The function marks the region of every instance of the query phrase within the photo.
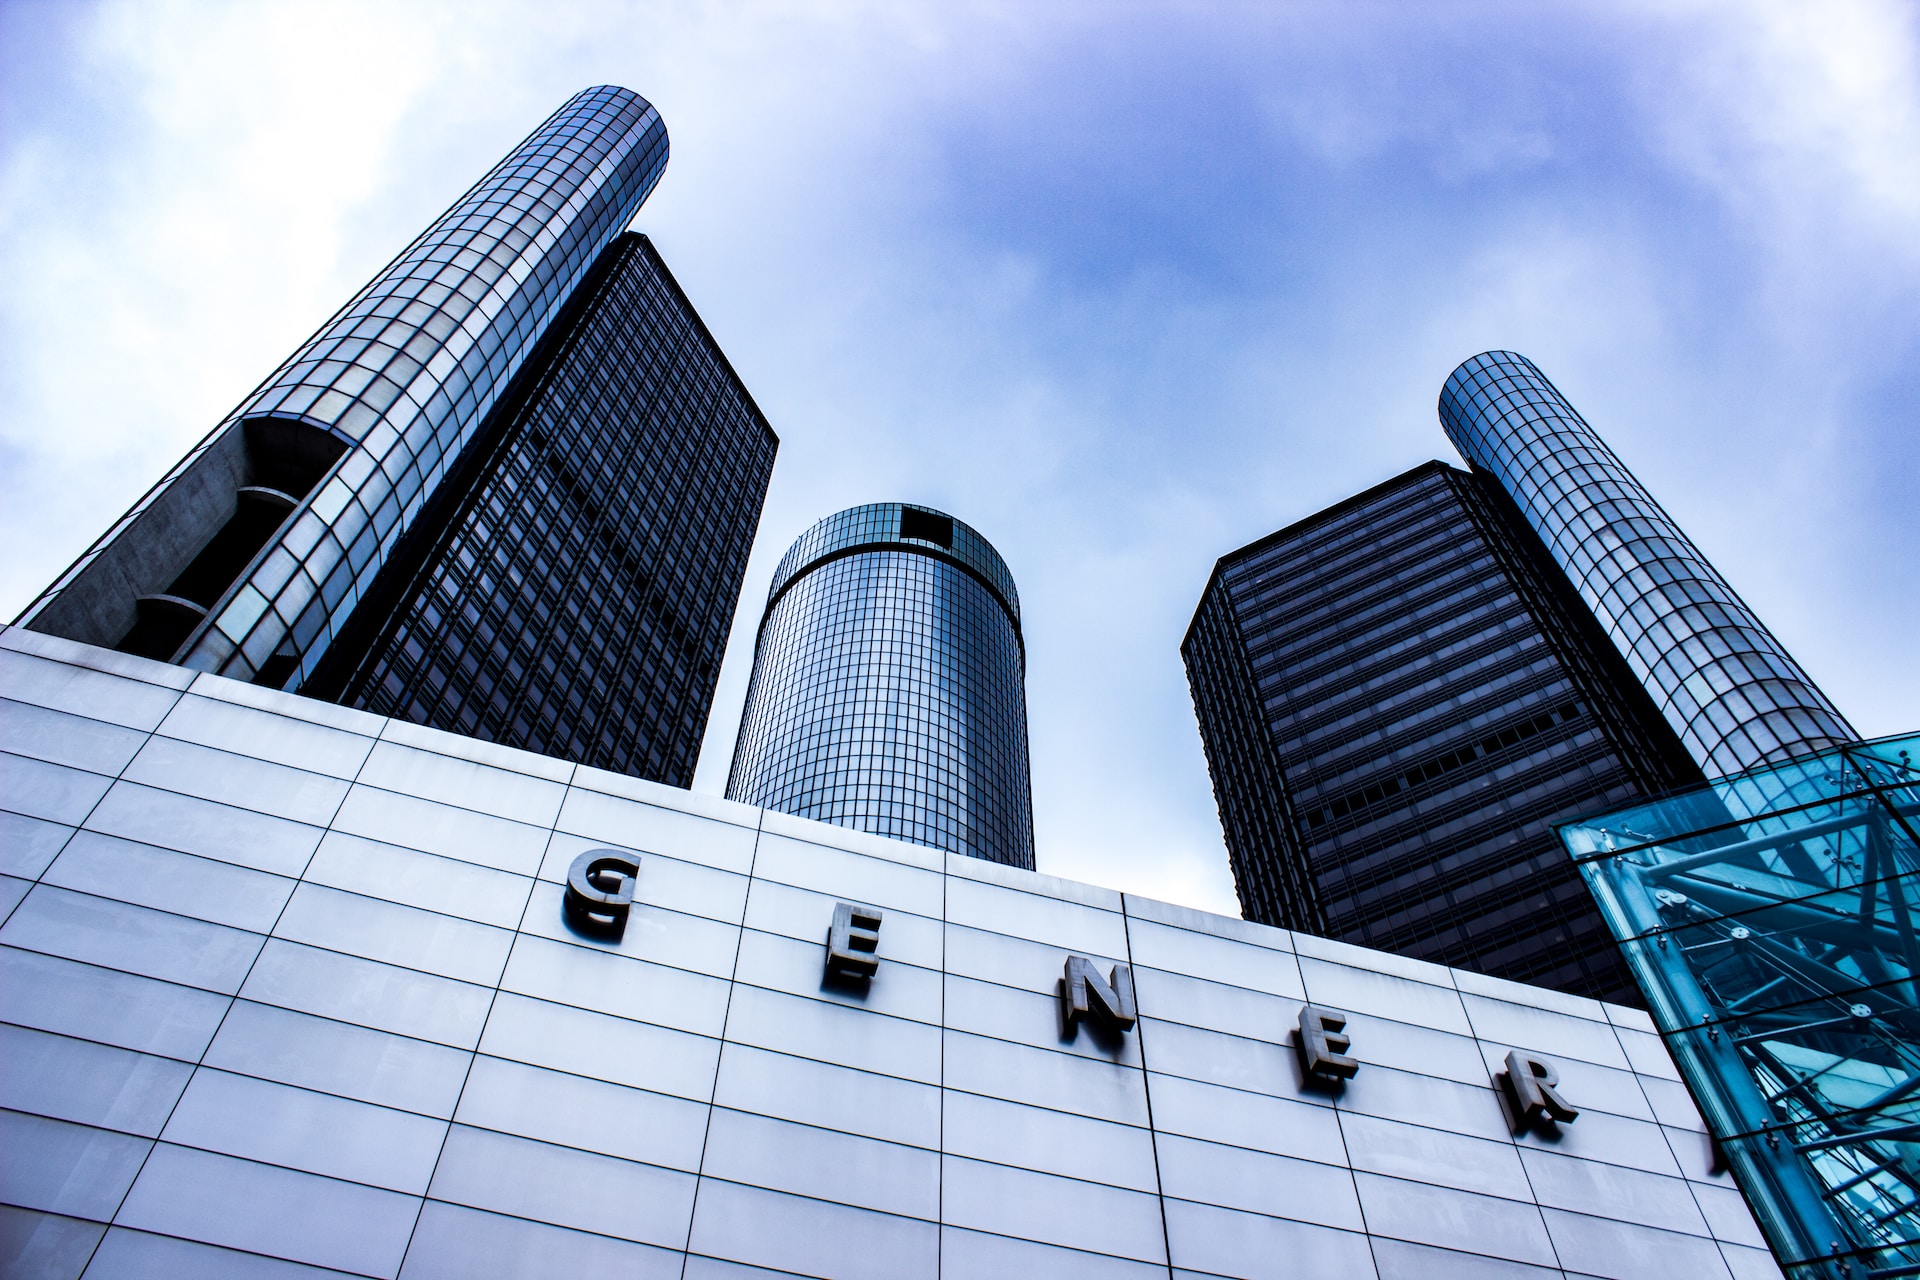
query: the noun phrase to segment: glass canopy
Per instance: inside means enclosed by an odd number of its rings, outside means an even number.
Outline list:
[[[1726,777],[1698,790],[1558,827],[1646,995],[1652,1015],[1780,1261],[1791,1276],[1862,1280],[1920,1275],[1920,949],[1913,912],[1919,898],[1920,735],[1852,744],[1788,764]]]

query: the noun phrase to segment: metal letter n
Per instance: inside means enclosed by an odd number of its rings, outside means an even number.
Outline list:
[[[582,853],[570,866],[563,901],[563,917],[579,932],[592,936],[617,940],[623,933],[633,899],[639,864],[638,856],[601,847]]]
[[[1107,982],[1100,978],[1089,960],[1078,956],[1068,956],[1061,988],[1062,1014],[1067,1027],[1071,1029],[1090,1016],[1119,1031],[1131,1031],[1137,1019],[1135,997],[1129,966],[1116,963]]]
[[[1500,1075],[1514,1108],[1519,1128],[1523,1130],[1540,1123],[1571,1123],[1580,1114],[1557,1093],[1558,1071],[1549,1061],[1515,1050],[1506,1056],[1506,1070]]]
[[[1343,1033],[1349,1018],[1345,1013],[1313,1005],[1302,1006],[1299,1016],[1297,1045],[1303,1071],[1309,1079],[1333,1082],[1354,1078],[1360,1064],[1345,1052],[1351,1048],[1351,1037]]]
[[[826,977],[857,980],[871,979],[879,968],[877,952],[882,913],[876,908],[843,902],[836,903],[827,942]]]

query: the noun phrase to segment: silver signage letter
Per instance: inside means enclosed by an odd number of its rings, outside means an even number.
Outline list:
[[[617,940],[622,935],[633,899],[639,864],[637,855],[602,848],[586,851],[574,860],[569,869],[563,903],[563,916],[580,933]]]
[[[1571,1123],[1580,1114],[1556,1092],[1559,1081],[1556,1068],[1549,1061],[1515,1050],[1506,1056],[1506,1070],[1501,1076],[1514,1107],[1520,1128],[1524,1129],[1537,1123]]]
[[[1351,1048],[1351,1037],[1343,1033],[1348,1021],[1345,1013],[1307,1004],[1300,1011],[1297,1043],[1303,1070],[1310,1079],[1333,1081],[1354,1078],[1360,1064],[1345,1052]]]
[[[826,973],[827,978],[870,979],[878,971],[877,953],[882,916],[879,909],[839,901],[835,906],[827,944]]]
[[[1132,1030],[1136,1020],[1135,996],[1129,966],[1120,963],[1113,967],[1109,981],[1102,981],[1088,959],[1071,955],[1067,960],[1060,991],[1063,1017],[1068,1029],[1092,1015],[1121,1032]]]

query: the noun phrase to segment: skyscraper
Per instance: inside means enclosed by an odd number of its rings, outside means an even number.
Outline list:
[[[667,163],[667,130],[651,105],[627,90],[603,85],[577,94],[460,199],[277,370],[20,617],[26,628],[402,716],[423,723],[684,786],[690,777],[777,441],[650,244],[622,234]]]
[[[577,94],[444,214],[277,370],[21,616],[22,626],[279,687],[296,686],[314,668],[336,631],[607,244],[625,227],[657,181],[667,159],[666,128],[651,105],[626,90],[604,86]]]
[[[1699,780],[1691,762],[1503,493],[1482,477],[1430,462],[1220,559],[1182,646],[1242,907],[1247,918],[1583,994],[1637,1002],[1637,989],[1549,821]]]
[[[1836,747],[1858,738],[1845,719],[1653,498],[1532,362],[1513,352],[1493,351],[1466,360],[1448,377],[1438,405],[1442,424],[1461,455],[1503,485],[1696,761],[1710,777],[1737,772]]]
[[[977,531],[943,513],[908,504],[882,503],[852,508],[821,521],[799,538],[775,570],[762,625],[726,795],[752,804],[1030,870],[1034,861],[1022,643],[1017,592],[1003,559]]]
[[[778,441],[647,238],[631,233],[614,242],[450,483],[396,552],[304,691],[368,710],[684,787],[690,784]]]

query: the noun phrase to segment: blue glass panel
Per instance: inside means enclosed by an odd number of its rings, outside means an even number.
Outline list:
[[[1912,1274],[1920,1269],[1920,961],[1913,906],[1920,897],[1920,846],[1913,826],[1920,809],[1919,739],[1899,738],[1855,745],[1742,774],[1657,802],[1564,824],[1559,829],[1647,995],[1653,1017],[1775,1253],[1788,1263],[1840,1257],[1875,1275]]]
[[[727,791],[728,797],[917,844],[1032,869],[1033,842],[1024,683],[1024,652],[1013,580],[1001,558],[977,531],[938,513],[893,502],[852,508],[822,520],[794,543],[775,572]]]

